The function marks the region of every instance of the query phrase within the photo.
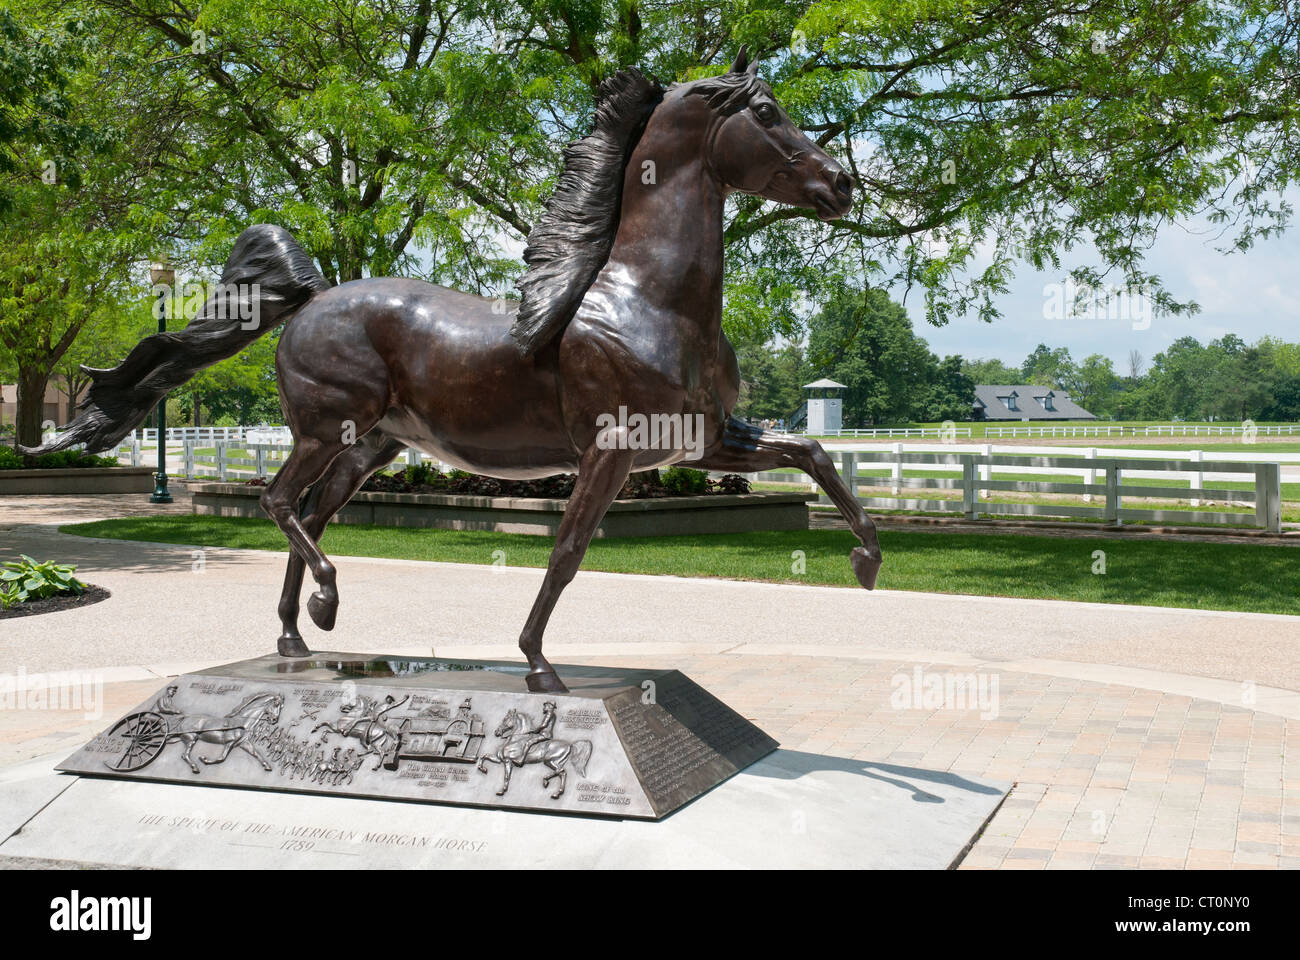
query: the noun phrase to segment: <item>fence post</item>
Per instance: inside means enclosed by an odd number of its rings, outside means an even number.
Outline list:
[[[139,437],[133,434],[131,439],[130,450],[130,464],[137,467],[141,465],[142,461],[141,442]]]
[[[226,440],[217,440],[215,445],[218,479],[224,482],[227,478],[227,463]]]
[[[851,495],[856,498],[857,492],[856,453],[851,451],[841,451],[841,474],[845,484],[848,488]]]
[[[1085,484],[1094,485],[1096,482],[1096,474],[1097,472],[1095,462],[1098,455],[1098,448],[1089,448],[1086,453],[1086,459],[1091,462],[1091,466],[1085,471],[1084,480]],[[1083,499],[1085,503],[1090,503],[1093,499],[1091,493],[1085,493]]]
[[[1198,467],[1196,471],[1194,471],[1190,485],[1192,491],[1192,495],[1190,501],[1190,506],[1195,508],[1200,506],[1200,499],[1199,495],[1203,490],[1204,477],[1203,470]],[[1200,464],[1203,460],[1203,451],[1199,450],[1194,450],[1190,452],[1189,459],[1193,462]]]
[[[994,453],[994,448],[992,444],[987,443],[983,445],[979,474],[980,479],[986,481],[991,480],[992,460]],[[981,489],[977,494],[977,500],[987,498],[987,490]]]
[[[421,462],[421,455],[420,451],[412,447],[407,447],[406,456],[407,465],[413,467],[419,466]]]
[[[267,469],[267,455],[266,446],[262,444],[252,445],[254,450],[255,468],[255,476],[264,478],[268,476]]]
[[[961,454],[963,471],[963,512],[968,520],[976,520],[978,516],[978,503],[980,498],[977,482],[977,455],[971,454]]]
[[[1274,461],[1255,464],[1256,493],[1256,524],[1271,533],[1281,533],[1280,504],[1280,465]]]
[[[1111,461],[1105,464],[1106,476],[1106,500],[1103,517],[1104,522],[1117,526],[1121,525],[1119,514],[1121,503],[1119,492],[1121,476],[1121,470],[1118,461]]]
[[[186,440],[183,444],[183,472],[186,479],[196,479],[195,464],[195,451],[198,440]]]
[[[895,458],[891,468],[892,490],[892,494],[896,497],[900,495],[901,491],[901,486],[900,482],[902,473],[902,463],[901,459],[904,445],[902,442],[895,442],[892,447]]]

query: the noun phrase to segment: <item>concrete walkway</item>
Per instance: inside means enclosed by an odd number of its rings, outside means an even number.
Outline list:
[[[553,660],[678,666],[778,737],[786,747],[880,764],[927,767],[1018,780],[1018,786],[967,859],[967,866],[1295,866],[1300,864],[1300,760],[1300,668],[1300,617],[611,574],[583,572],[561,599],[547,635]],[[142,496],[0,500],[0,554],[26,553],[79,564],[79,576],[112,590],[112,599],[81,610],[0,622],[0,671],[94,671],[104,683],[104,713],[119,713],[154,692],[162,675],[264,653],[272,647],[285,554],[85,539],[57,533],[58,523],[157,511]],[[540,583],[542,570],[337,557],[342,604],[337,628],[325,636],[303,619],[304,636],[319,649],[515,658],[514,640]],[[103,722],[57,711],[0,713],[0,764],[75,746]],[[902,703],[897,695],[931,679],[973,678],[994,690],[995,705]]]

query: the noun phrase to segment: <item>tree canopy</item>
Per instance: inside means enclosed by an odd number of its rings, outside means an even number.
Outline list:
[[[803,211],[736,194],[727,206],[726,329],[738,340],[791,339],[842,286],[918,288],[932,324],[969,314],[990,320],[1015,268],[1065,270],[1091,288],[1140,287],[1162,311],[1194,308],[1147,270],[1142,256],[1159,229],[1196,214],[1220,225],[1224,247],[1239,249],[1286,226],[1291,211],[1280,198],[1296,174],[1300,33],[1285,4],[1258,1],[1098,0],[1083,7],[1054,0],[1025,4],[1004,0],[745,0],[725,3],[702,0],[394,0],[341,4],[316,0],[218,0],[198,6],[142,0],[16,0],[0,22],[1,199],[41,184],[42,161],[53,158],[78,209],[19,204],[1,215],[16,258],[30,265],[73,231],[104,233],[85,252],[105,281],[141,283],[142,259],[167,251],[195,275],[213,271],[240,230],[255,221],[277,221],[298,235],[332,282],[386,273],[417,276],[487,294],[505,293],[523,270],[518,253],[556,179],[563,145],[586,132],[596,85],[621,66],[635,64],[666,82],[719,73],[745,42],[796,123],[848,167],[862,189],[851,215],[828,225]],[[33,285],[10,268],[0,276],[8,323],[42,308],[21,291]],[[69,298],[82,297],[90,276],[70,277]]]

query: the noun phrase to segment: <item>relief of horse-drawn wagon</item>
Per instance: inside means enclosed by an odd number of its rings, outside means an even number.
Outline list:
[[[455,716],[415,716],[392,721],[386,715],[404,704],[409,697],[394,701],[390,696],[381,706],[373,697],[361,696],[355,702],[342,705],[338,723],[323,722],[316,725],[312,733],[323,728],[342,736],[359,740],[365,754],[376,754],[378,759],[373,769],[396,770],[401,759],[449,762],[476,763],[482,748],[486,732],[481,718],[471,712],[471,698],[464,699]]]

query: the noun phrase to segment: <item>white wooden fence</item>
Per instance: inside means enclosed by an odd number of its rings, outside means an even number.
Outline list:
[[[1252,526],[1280,533],[1281,515],[1280,465],[1275,462],[1255,462],[1102,457],[1027,456],[1006,454],[827,450],[848,487],[865,507],[888,510],[958,513],[971,520],[992,516],[1077,517],[1113,524],[1134,521]],[[1124,507],[1125,496],[1187,502],[1196,509],[1202,499],[1243,502],[1254,507],[1253,513],[1186,509],[1153,509]],[[1058,503],[997,502],[988,495],[999,492],[1076,495],[1087,501],[1100,497],[1099,506]],[[1151,472],[1190,475],[1190,488],[1144,485],[1140,477],[1126,483],[1125,472]],[[1002,472],[1065,471],[1081,477],[1073,481],[992,479],[995,467]],[[747,475],[753,480],[786,483],[810,483],[803,472],[770,471]],[[1232,489],[1204,488],[1205,473],[1240,475],[1244,482]],[[905,490],[960,490],[960,498],[907,497]],[[908,466],[928,472],[953,473],[951,477],[903,477]],[[858,492],[863,488],[890,488],[893,496],[863,495]],[[865,476],[860,470],[888,466],[889,477]],[[823,491],[820,503],[831,503]]]
[[[170,427],[165,429],[165,437],[168,442],[200,441],[209,444],[218,441],[236,441],[244,439],[246,430],[253,430],[258,428],[239,426],[220,427],[216,426],[206,427]],[[145,443],[156,444],[158,432],[156,428],[142,428],[135,433],[138,439]]]
[[[972,438],[972,431],[970,427],[953,427],[946,428],[942,427],[896,428],[863,428],[826,431],[815,435],[819,436],[840,438],[871,439],[885,438],[894,439],[923,439],[932,438],[941,440],[946,436],[952,438]],[[798,435],[807,435],[805,431],[799,431]]]
[[[890,449],[864,450],[827,449],[848,487],[864,505],[875,509],[959,513],[972,520],[990,516],[1077,517],[1115,524],[1126,521],[1187,522],[1257,527],[1279,533],[1281,520],[1281,472],[1279,463],[1204,459],[1202,451],[1191,451],[1188,459],[1102,456],[1091,450],[1084,456],[1047,456],[994,452],[990,446],[970,453],[906,451],[899,442]],[[209,454],[199,440],[186,440],[181,453],[185,478],[239,481],[275,474],[293,447],[289,444],[213,443]],[[1059,503],[998,502],[988,495],[1000,492],[1077,495],[1087,503],[1099,497],[1100,506]],[[1125,496],[1188,502],[1193,509],[1152,509],[1124,507]],[[811,479],[800,471],[770,471],[747,475],[754,481],[808,484]],[[1201,499],[1238,502],[1254,507],[1253,513],[1199,510]],[[138,438],[115,450],[115,456],[136,466],[146,462]],[[1126,482],[1125,474],[1152,473],[1190,482],[1188,487],[1154,486],[1136,475]],[[1205,474],[1241,477],[1243,483],[1230,489],[1205,488]],[[394,464],[429,462],[442,471],[452,468],[409,448]],[[960,490],[961,498],[905,497],[904,490]],[[994,479],[994,470],[1003,473],[1044,472],[1054,477],[1049,480]],[[907,467],[953,475],[949,477],[904,477]],[[860,488],[891,489],[893,496],[860,495]],[[888,477],[871,476],[863,471],[889,469]],[[823,492],[820,502],[829,503]]]
[[[1118,424],[1060,424],[1056,425],[986,425],[985,436],[989,438],[1046,437],[1058,438],[1116,436],[1148,437],[1285,436],[1300,434],[1300,424],[1261,425],[1223,424],[1164,424],[1141,426]]]

